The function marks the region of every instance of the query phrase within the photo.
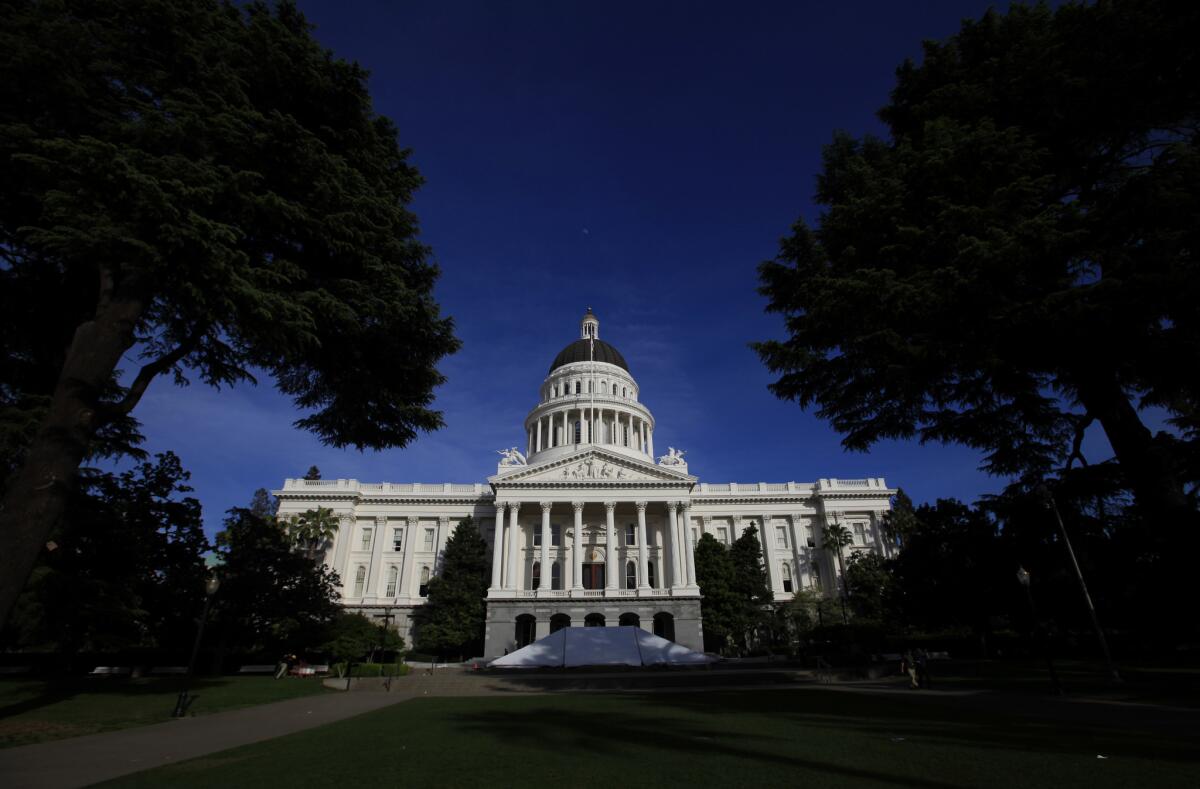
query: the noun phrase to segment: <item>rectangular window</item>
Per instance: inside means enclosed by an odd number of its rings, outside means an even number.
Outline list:
[[[717,527],[717,537],[719,542],[723,544],[728,544],[728,530],[724,527]]]
[[[424,534],[424,551],[434,551],[434,530],[431,528],[426,528]]]
[[[631,524],[626,527],[625,534],[625,544],[628,546],[636,545],[636,527]]]
[[[372,536],[373,528],[363,528],[361,533],[360,546],[360,550],[367,551],[371,550],[372,540]]]
[[[393,597],[396,595],[396,591],[399,568],[393,564],[389,569],[385,596],[389,597]]]
[[[785,578],[783,581],[784,593],[793,593],[792,579],[790,578]]]
[[[534,529],[533,538],[533,543],[534,547],[540,547],[542,544],[542,533],[540,528]]]
[[[551,545],[555,547],[561,546],[561,525],[551,525]]]
[[[861,523],[856,523],[854,526],[854,530],[855,542],[861,545],[867,545],[866,525]]]
[[[779,525],[776,529],[776,547],[782,548],[786,548],[788,547],[785,527]]]
[[[354,590],[353,596],[357,598],[361,598],[364,592],[366,576],[366,567],[361,565],[357,567],[356,572]]]
[[[403,542],[404,532],[403,528],[393,528],[393,552],[403,552]]]

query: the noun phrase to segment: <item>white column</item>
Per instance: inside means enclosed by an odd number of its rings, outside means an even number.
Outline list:
[[[551,534],[551,525],[550,521],[552,502],[541,502],[542,515],[541,534],[540,569],[540,575],[538,589],[542,590],[551,588],[551,573],[550,556]]]
[[[574,528],[572,544],[572,589],[582,589],[582,555],[584,549],[582,527],[582,513],[585,502],[571,502],[574,510]]]
[[[382,550],[386,537],[385,533],[387,521],[386,517],[376,516],[375,521],[371,561],[368,570],[368,582],[364,594],[370,596],[373,589],[375,597],[382,596],[385,590],[383,585],[386,581],[385,575],[382,571]]]
[[[508,506],[510,515],[509,530],[509,551],[505,584],[505,589],[517,590],[517,564],[520,551],[520,533],[518,521],[520,502],[510,502]]]
[[[335,535],[335,541],[333,563],[332,569],[337,572],[342,581],[344,587],[351,583],[349,574],[347,570],[348,557],[350,552],[350,544],[353,538],[354,517],[349,513],[344,513],[339,516],[338,530]]]
[[[686,501],[683,504],[683,520],[685,555],[685,562],[688,586],[692,588],[697,587],[694,552],[695,548],[691,527],[690,503]]]
[[[792,567],[793,592],[797,591],[803,587],[802,582],[802,569],[800,547],[800,536],[802,532],[801,522],[799,514],[793,514],[789,517],[790,525],[790,534],[792,549],[792,556],[793,560]]]
[[[568,416],[568,412],[564,409],[562,416],[563,429],[562,436],[562,445],[568,445],[572,443],[571,439],[568,433],[568,428],[567,424]]]
[[[440,573],[444,551],[444,543],[449,539],[449,516],[442,515],[438,519],[438,526],[434,546],[435,550],[434,563],[431,575],[436,575]]]
[[[664,588],[673,588],[685,585],[680,575],[677,562],[679,554],[676,547],[678,543],[678,534],[676,514],[677,502],[668,502],[667,505],[669,518],[664,541],[665,554],[663,563]],[[669,581],[666,574],[668,566],[670,570]]]
[[[779,568],[775,565],[774,556],[774,530],[770,525],[770,515],[760,515],[760,536],[767,575],[768,588],[773,592],[779,591],[778,587]]]
[[[495,590],[501,589],[504,526],[505,505],[499,502],[496,507],[495,529],[494,538],[491,582],[490,589]]]
[[[419,528],[419,520],[417,516],[410,515],[406,519],[405,553],[399,588],[405,590],[404,594],[409,597],[417,597],[417,591],[412,585],[416,564],[415,549]]]
[[[648,552],[646,522],[646,513],[647,501],[636,502],[638,516],[637,525],[637,534],[639,558],[638,577],[638,589],[648,589]]]
[[[620,572],[620,564],[617,549],[617,540],[615,532],[615,509],[616,503],[612,501],[604,502],[606,510],[606,562],[605,585],[606,589],[612,590],[617,588],[617,579]]]
[[[653,438],[653,428],[651,427],[648,431],[648,448],[650,457],[653,459],[655,455],[654,451]]]

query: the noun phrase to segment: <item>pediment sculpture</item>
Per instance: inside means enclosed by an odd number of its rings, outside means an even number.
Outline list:
[[[498,454],[502,455],[503,457],[499,465],[503,467],[521,466],[525,466],[527,463],[525,456],[515,447],[498,450]]]
[[[577,480],[588,479],[629,479],[632,475],[624,468],[602,460],[590,458],[564,468],[561,475],[562,479],[573,479]]]

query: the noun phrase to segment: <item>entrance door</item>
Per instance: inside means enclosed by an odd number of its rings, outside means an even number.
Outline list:
[[[605,567],[604,563],[584,563],[582,566],[582,584],[584,589],[603,589],[605,584]]]

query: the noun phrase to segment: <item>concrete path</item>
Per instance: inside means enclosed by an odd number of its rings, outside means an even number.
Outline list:
[[[79,787],[235,747],[278,737],[379,709],[412,698],[413,692],[349,693],[315,695],[247,708],[176,720],[164,723],[0,750],[0,785],[7,789],[60,789]]]

